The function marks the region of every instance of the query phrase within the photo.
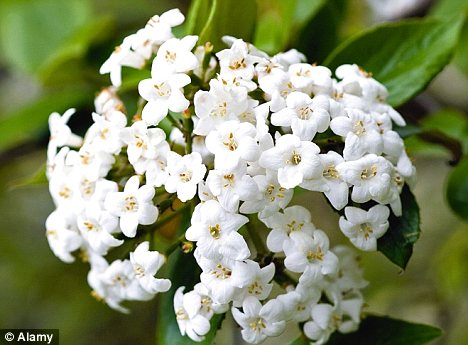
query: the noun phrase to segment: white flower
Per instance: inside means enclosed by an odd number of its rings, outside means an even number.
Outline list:
[[[232,168],[226,168],[211,170],[208,175],[206,182],[214,196],[216,196],[223,207],[230,212],[237,212],[239,205],[239,201],[253,200],[257,198],[258,192],[257,186],[252,177],[246,174],[246,163],[239,163],[238,165]]]
[[[356,298],[347,300],[333,306],[333,305],[322,303],[316,305],[312,308],[311,315],[312,320],[305,323],[304,328],[304,332],[307,337],[312,340],[311,344],[316,345],[321,345],[326,343],[332,333],[336,330],[342,333],[348,333],[357,330],[360,320],[360,315],[363,303],[362,298]]]
[[[296,91],[302,91],[294,87],[290,79],[290,78],[286,72],[281,71],[281,73],[279,73],[273,77],[269,78],[264,78],[259,80],[259,85],[260,89],[264,91],[270,104],[270,108],[272,112],[276,112],[286,107],[286,99],[289,94]]]
[[[289,248],[294,246],[294,242],[291,237],[291,234],[295,232],[303,232],[312,235],[315,229],[314,225],[311,221],[311,216],[308,210],[301,206],[295,205],[284,209],[284,213],[276,213],[267,218],[262,219],[266,226],[270,228],[271,230],[267,238],[267,247],[273,252],[281,252]]]
[[[308,93],[331,95],[333,87],[333,81],[331,77],[332,73],[327,67],[321,66],[316,66],[305,63],[296,63],[289,66],[288,73],[290,76],[292,84],[297,88],[307,89]]]
[[[321,165],[318,155],[320,151],[319,147],[313,143],[308,141],[302,141],[296,135],[287,134],[278,139],[274,148],[268,149],[261,154],[259,161],[260,166],[273,170],[278,171],[278,180],[281,186],[285,188],[293,188],[320,171]]]
[[[148,185],[144,185],[139,188],[139,176],[132,176],[127,182],[122,192],[109,193],[105,200],[105,207],[112,215],[120,217],[120,227],[123,233],[128,237],[134,237],[136,233],[138,224],[147,225],[153,224],[156,220],[158,216],[158,209],[154,206],[152,201],[155,192],[153,187]]]
[[[233,74],[234,76],[239,77],[243,79],[252,80],[254,73],[254,63],[260,60],[259,58],[249,54],[248,45],[241,39],[236,39],[233,43],[229,49],[225,49],[221,51],[216,54],[219,60],[221,71],[220,70],[221,75],[229,75]]]
[[[113,154],[118,154],[124,145],[122,137],[122,132],[127,123],[126,115],[121,112],[116,110],[112,111],[109,111],[106,116],[102,116],[96,113],[91,114],[95,123],[87,130],[86,140],[87,144],[95,151],[102,151]]]
[[[106,176],[110,170],[115,160],[113,155],[104,151],[94,151],[92,147],[87,146],[83,146],[79,151],[70,151],[67,156],[65,163],[72,166],[76,167],[88,180],[93,181]]]
[[[393,195],[390,195],[391,180],[391,176],[393,168],[390,162],[383,157],[373,154],[369,154],[357,160],[345,162],[335,166],[338,172],[345,182],[353,185],[353,190],[351,196],[352,200],[359,203],[363,203],[372,199],[380,203],[388,203]]]
[[[293,189],[287,189],[280,186],[277,177],[277,173],[268,169],[265,175],[257,175],[252,178],[258,186],[259,193],[257,199],[245,201],[240,207],[240,212],[249,214],[259,212],[259,218],[263,219],[277,213],[279,209],[283,209],[288,205],[292,198],[294,191]]]
[[[133,267],[129,260],[114,260],[101,274],[101,281],[105,284],[111,295],[117,296],[122,300],[137,300],[144,301],[149,300],[155,295],[144,290],[136,277]]]
[[[169,145],[165,140],[165,134],[163,130],[159,128],[148,128],[144,121],[137,121],[130,127],[125,130],[123,134],[123,139],[128,146],[127,149],[128,160],[133,166],[137,174],[143,174],[147,169],[151,161],[157,159],[159,154],[166,153],[169,149]]]
[[[251,279],[251,275],[244,273],[255,273],[241,268],[247,264],[241,261],[236,261],[226,258],[215,260],[211,260],[202,256],[197,258],[197,261],[203,271],[200,276],[200,280],[207,288],[211,292],[211,296],[214,302],[224,304],[228,303],[235,299],[238,294],[241,293],[242,289]]]
[[[383,149],[383,142],[379,127],[371,115],[363,112],[357,109],[347,109],[346,112],[347,116],[340,116],[333,119],[330,124],[332,131],[336,134],[345,137],[345,146],[343,154],[345,160],[353,160],[361,158],[364,154],[368,153],[381,154]]]
[[[173,112],[181,112],[185,110],[189,107],[190,103],[184,96],[182,88],[190,83],[191,79],[188,75],[182,73],[166,74],[161,72],[159,73],[153,74],[151,79],[145,79],[141,81],[138,86],[139,94],[148,102],[143,109],[142,114],[142,119],[149,125],[157,125],[167,114],[169,110]]]
[[[348,184],[344,181],[336,168],[336,166],[344,162],[344,158],[334,151],[330,151],[325,154],[319,154],[319,157],[322,164],[322,173],[309,179],[305,179],[303,183],[299,186],[308,190],[323,192],[335,209],[340,210],[345,207],[348,202],[349,188]]]
[[[286,313],[288,314],[288,318],[296,322],[303,322],[309,319],[312,307],[319,301],[321,296],[321,292],[319,289],[312,286],[305,286],[299,283],[296,288],[289,291],[285,294],[280,295],[276,298],[282,302]]]
[[[63,261],[69,263],[74,261],[74,257],[70,253],[81,247],[82,239],[78,232],[73,218],[70,218],[66,213],[56,210],[49,215],[46,221],[46,233],[49,245],[55,255]]]
[[[192,298],[189,298],[189,302],[190,300],[194,306],[194,308],[188,310],[189,314],[195,315],[196,314],[200,314],[210,320],[214,314],[218,314],[225,313],[229,309],[229,305],[227,304],[216,303],[211,299],[210,292],[202,283],[199,283],[194,286],[193,295],[194,296],[193,300],[196,300],[196,304],[192,302]]]
[[[214,129],[220,124],[225,121],[238,119],[241,114],[245,112],[248,106],[247,90],[242,87],[238,87],[232,88],[223,86],[223,84],[217,80],[214,79],[210,81],[210,91],[197,91],[194,98],[195,113],[199,119],[194,129],[193,133],[200,135],[208,135],[210,131]]]
[[[208,150],[215,155],[215,166],[218,168],[227,168],[236,166],[240,160],[248,162],[257,160],[260,154],[258,145],[255,139],[256,133],[255,127],[251,124],[246,122],[240,123],[237,121],[228,121],[219,125],[217,129],[210,132],[206,138],[205,142]]]
[[[323,231],[319,230],[315,230],[311,235],[304,232],[294,232],[290,235],[294,242],[294,246],[285,247],[285,251],[286,257],[284,263],[287,269],[291,270],[292,272],[303,273],[300,278],[300,282],[314,282],[321,279],[323,275],[336,274],[338,267],[338,259],[335,254],[329,251],[329,239]]]
[[[174,296],[174,309],[179,329],[182,335],[186,335],[193,340],[199,342],[203,340],[205,335],[209,332],[210,328],[210,324],[208,319],[200,314],[196,312],[191,318],[187,311],[192,309],[193,304],[192,295],[187,294],[183,294],[185,287],[182,286],[177,289]]]
[[[149,293],[154,294],[161,292],[165,292],[169,290],[171,286],[171,283],[169,279],[158,279],[153,277],[166,261],[165,257],[157,251],[149,251],[149,242],[146,241],[139,244],[137,248],[132,252],[130,254],[130,260],[137,279],[142,287]]]
[[[317,132],[322,133],[327,129],[330,123],[329,104],[328,96],[318,95],[311,99],[307,94],[300,92],[291,92],[286,99],[286,108],[272,114],[271,119],[272,124],[279,126],[284,126],[291,127],[293,133],[302,140],[312,140]]]
[[[388,218],[390,213],[388,207],[381,205],[375,205],[367,211],[354,207],[347,207],[344,209],[346,218],[342,216],[339,221],[340,229],[351,241],[359,249],[366,251],[373,251],[377,250],[377,239],[383,236],[386,232],[389,226]]]
[[[206,167],[202,163],[202,159],[200,154],[196,152],[183,156],[181,156],[174,152],[171,151],[167,153],[167,170],[169,175],[165,183],[165,188],[168,193],[177,193],[177,197],[183,202],[191,199],[195,196],[197,189],[197,184],[203,179],[206,172]]]
[[[275,273],[275,265],[272,263],[262,268],[261,269],[257,262],[250,260],[246,260],[246,266],[240,266],[240,270],[246,270],[245,276],[251,277],[250,279],[245,285],[241,294],[237,297],[235,302],[235,306],[241,306],[243,301],[249,296],[252,296],[261,301],[266,299],[270,295],[273,285],[271,282]]]
[[[110,73],[110,77],[112,84],[116,87],[120,87],[122,82],[121,77],[121,72],[122,66],[126,66],[134,68],[140,69],[144,66],[145,62],[145,57],[136,52],[132,50],[132,45],[134,41],[139,38],[134,33],[124,39],[121,45],[117,46],[111,55],[104,63],[101,67],[99,71],[100,74],[105,74]]]
[[[96,113],[101,114],[107,118],[107,114],[116,111],[120,112],[124,112],[125,107],[122,101],[117,94],[117,88],[113,86],[109,86],[101,90],[97,95],[94,100],[94,104],[96,111]]]
[[[198,39],[198,36],[186,36],[182,39],[172,38],[163,43],[160,47],[152,65],[152,75],[156,76],[161,73],[165,74],[172,73],[185,73],[197,68],[199,63],[197,58],[191,51],[194,47]]]
[[[248,218],[238,214],[233,214],[225,211],[217,201],[209,200],[204,203],[198,205],[192,217],[191,225],[187,230],[185,235],[188,240],[197,242],[197,250],[201,255],[211,259],[225,257],[236,260],[243,260],[250,256],[250,252],[242,235],[237,232],[242,226],[248,222]]]
[[[284,312],[282,303],[277,300],[271,300],[262,306],[262,305],[255,297],[247,297],[243,303],[243,313],[233,307],[231,310],[235,320],[242,328],[241,334],[244,340],[253,344],[258,344],[264,341],[267,337],[280,335],[285,329],[286,323],[284,319]]]
[[[88,203],[83,213],[77,217],[77,224],[82,236],[87,242],[90,248],[98,254],[101,255],[106,255],[109,249],[120,245],[125,241],[114,238],[111,234],[118,231],[118,221],[117,217],[113,216],[108,212],[101,210],[99,204],[95,203]]]
[[[82,138],[72,133],[71,130],[67,124],[71,117],[77,110],[73,108],[70,108],[61,115],[55,111],[49,116],[48,121],[50,133],[50,142],[57,147],[65,146],[69,146],[76,147],[80,146],[82,142]]]

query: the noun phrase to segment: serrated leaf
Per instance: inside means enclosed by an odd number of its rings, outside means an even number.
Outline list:
[[[362,321],[358,331],[348,334],[341,334],[335,333],[326,344],[329,345],[348,345],[352,344],[367,345],[422,345],[442,335],[441,330],[435,327],[426,325],[407,322],[402,320],[398,320],[387,317],[370,316]]]
[[[428,84],[443,68],[450,60],[458,41],[458,37],[464,21],[464,17],[461,16],[445,21],[433,19],[414,19],[392,23],[382,24],[361,33],[347,40],[332,52],[324,63],[333,70],[342,64],[355,63],[372,73],[375,78],[386,86],[389,92],[388,102],[394,106],[401,105],[425,88]]]
[[[186,336],[182,336],[179,329],[173,307],[173,300],[175,292],[180,286],[185,286],[184,292],[190,291],[197,282],[199,282],[200,269],[195,260],[193,254],[184,254],[181,250],[176,250],[168,260],[168,274],[167,278],[171,280],[172,284],[171,289],[167,292],[161,295],[160,303],[158,311],[158,316],[156,340],[156,344],[161,345],[193,345],[198,344],[207,345],[211,345],[224,318],[224,315],[214,315],[210,322],[211,326],[210,332],[205,336],[205,340],[197,343],[191,340]],[[190,224],[191,215],[190,208],[183,214],[182,219],[179,225],[178,235],[182,235]]]
[[[457,215],[466,220],[468,220],[468,159],[466,156],[453,170],[449,175],[447,184],[446,195],[448,202],[451,208]]]
[[[251,41],[255,24],[257,11],[256,2],[251,0],[195,0],[192,4],[188,15],[187,32],[191,34],[199,35],[198,45],[210,42],[214,45],[214,50],[218,51],[223,49],[225,45],[221,40],[222,36],[229,35],[241,38],[247,41]]]
[[[52,112],[62,112],[71,107],[77,107],[93,97],[87,88],[71,88],[53,92],[44,96],[40,99],[28,105],[21,109],[8,114],[4,118],[0,120],[0,151],[10,148],[15,145],[32,139],[47,128],[47,119]]]
[[[389,218],[390,226],[385,235],[378,240],[378,250],[384,254],[388,259],[403,269],[405,269],[412,254],[414,243],[418,240],[420,233],[420,221],[419,208],[415,198],[407,185],[405,185],[400,196],[402,205],[402,217],[397,217],[392,213]]]

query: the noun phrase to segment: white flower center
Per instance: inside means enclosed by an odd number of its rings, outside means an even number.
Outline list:
[[[361,178],[362,180],[366,180],[370,178],[375,177],[377,174],[377,167],[376,165],[372,165],[371,167],[366,168],[361,171]]]
[[[220,230],[221,232],[220,226],[221,225],[217,224],[213,226],[209,226],[208,229],[211,236],[215,239],[219,239],[220,237]]]
[[[138,209],[138,204],[137,199],[133,196],[129,196],[124,199],[125,200],[124,209],[125,212],[136,212]]]
[[[372,228],[371,224],[367,223],[360,224],[358,231],[363,234],[364,238],[367,240],[373,232],[373,228]]]
[[[257,281],[256,281],[248,287],[248,290],[249,294],[254,295],[261,295],[261,294],[263,291],[263,286]]]
[[[320,261],[322,261],[324,257],[324,254],[320,246],[317,246],[316,250],[309,250],[307,253],[306,257],[309,262]]]
[[[297,111],[298,115],[298,118],[302,120],[309,120],[313,111],[310,107],[306,106],[306,107],[299,108]]]
[[[227,102],[225,101],[218,103],[210,113],[210,116],[223,118],[224,117],[226,116],[227,112]]]
[[[238,145],[234,138],[234,136],[232,132],[230,133],[229,134],[227,140],[222,143],[231,151],[235,151],[238,147]]]
[[[366,130],[364,126],[364,122],[361,120],[357,120],[359,121],[355,121],[353,128],[353,131],[357,136],[361,136],[366,133]]]
[[[323,177],[329,179],[337,179],[339,178],[339,174],[334,165],[330,165],[325,169],[323,171]]]
[[[160,83],[162,84],[154,84],[154,89],[156,90],[156,94],[160,97],[169,97],[171,94],[171,90],[165,82]]]
[[[177,56],[176,52],[172,52],[168,50],[166,50],[165,55],[164,57],[167,62],[172,64],[173,63],[175,62]]]
[[[232,271],[229,269],[220,264],[219,263],[216,267],[216,268],[212,273],[216,278],[221,279],[227,279],[231,277]]]
[[[255,319],[251,322],[249,324],[250,329],[255,332],[260,332],[267,327],[266,326],[264,319],[259,317],[260,318]]]
[[[187,170],[181,173],[179,173],[179,177],[182,182],[186,183],[190,181],[192,177],[192,172]]]

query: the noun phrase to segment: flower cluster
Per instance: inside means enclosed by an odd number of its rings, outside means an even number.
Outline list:
[[[50,191],[57,209],[46,220],[47,236],[51,249],[62,261],[72,262],[76,251],[91,265],[88,280],[94,296],[116,309],[126,311],[121,302],[128,300],[147,300],[171,287],[170,280],[154,277],[168,258],[154,249],[159,245],[145,236],[159,230],[165,221],[182,210],[193,209],[185,238],[175,243],[195,248],[193,254],[200,268],[200,282],[190,291],[178,286],[174,296],[174,310],[181,333],[200,342],[210,329],[213,315],[231,311],[246,341],[255,344],[283,332],[287,322],[299,323],[312,344],[324,344],[333,332],[351,332],[359,326],[363,303],[361,289],[367,285],[353,251],[343,246],[331,247],[326,232],[315,227],[308,209],[298,205],[290,205],[295,188],[323,193],[332,207],[341,213],[339,228],[355,247],[365,251],[376,251],[378,239],[388,230],[390,212],[399,217],[402,212],[400,194],[405,183],[413,184],[415,171],[405,151],[403,141],[392,128],[393,124],[405,125],[403,117],[384,101],[388,95],[385,87],[356,65],[342,65],[335,72],[336,80],[328,68],[305,63],[305,56],[294,50],[270,56],[240,39],[224,37],[227,48],[214,53],[212,44],[197,46],[198,36],[173,37],[172,28],[185,20],[178,9],[150,18],[144,28],[126,38],[103,65],[100,72],[110,74],[112,86],[101,91],[95,99],[94,122],[83,137],[73,134],[67,123],[75,110],[51,114],[49,121],[51,135],[48,151],[48,174]],[[119,96],[122,66],[141,69],[150,65],[150,76],[138,83],[139,107],[135,116],[129,116]],[[126,241],[133,245],[126,259],[105,259]],[[174,209],[181,202],[190,206]],[[272,289],[275,284],[284,290]]]

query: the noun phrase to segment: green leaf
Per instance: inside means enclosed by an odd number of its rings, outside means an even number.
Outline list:
[[[176,250],[168,259],[168,277],[172,283],[171,289],[167,292],[161,295],[160,303],[158,311],[158,317],[156,341],[157,345],[181,345],[196,344],[209,345],[213,343],[216,333],[224,319],[224,315],[215,315],[211,320],[211,328],[204,341],[198,343],[191,340],[186,336],[181,336],[173,306],[173,300],[175,292],[180,286],[185,286],[184,292],[190,291],[197,282],[199,282],[200,269],[194,258],[193,254],[185,254],[180,250]],[[191,215],[190,208],[183,214],[178,231],[178,235],[183,234],[190,224]]]
[[[31,104],[30,104],[19,110],[6,115],[0,121],[0,151],[10,148],[15,145],[34,138],[47,128],[47,121],[50,114],[55,111],[62,112],[69,108],[78,106],[84,103],[88,100],[92,99],[93,95],[85,88],[68,88],[48,94]]]
[[[8,62],[23,72],[36,73],[77,30],[89,20],[91,13],[91,8],[89,2],[85,0],[9,0],[1,2],[0,11],[2,17],[0,24],[0,37],[2,50]]]
[[[333,70],[342,64],[355,63],[372,73],[375,78],[386,86],[389,92],[388,102],[394,106],[401,105],[426,87],[431,80],[437,75],[450,60],[458,41],[458,37],[464,21],[464,17],[460,16],[447,21],[442,21],[434,19],[414,19],[392,23],[385,23],[363,32],[347,40],[332,52],[324,63]]]
[[[284,50],[289,46],[295,46],[298,36],[299,31],[316,15],[326,2],[325,0],[292,0],[288,1],[274,0],[259,0],[259,12],[255,34],[253,42],[256,47],[270,54],[274,54]]]
[[[418,240],[420,233],[420,221],[419,208],[415,198],[407,185],[405,185],[400,196],[402,205],[402,217],[397,217],[391,214],[389,220],[390,226],[385,235],[378,240],[378,250],[384,254],[388,259],[400,267],[405,269],[412,254],[414,243]]]
[[[311,19],[298,34],[294,46],[300,51],[305,54],[310,62],[321,63],[336,46],[339,40],[340,32],[342,26],[346,15],[346,0],[327,0],[318,10]]]
[[[441,330],[432,326],[407,322],[386,317],[370,316],[362,321],[358,331],[348,334],[341,334],[335,333],[330,339],[327,345],[348,345],[352,344],[367,345],[422,345],[442,335]]]
[[[447,199],[450,206],[455,213],[463,219],[468,220],[468,159],[466,156],[453,170],[449,175],[448,180],[446,192]]]
[[[249,0],[195,0],[192,4],[189,11],[187,23],[187,33],[192,34],[199,35],[199,39],[198,44],[203,44],[206,42],[210,42],[214,45],[215,51],[221,50],[224,45],[221,40],[221,36],[229,35],[241,38],[247,41],[251,41],[255,24],[257,9],[255,1]]]
[[[32,174],[29,176],[19,179],[14,180],[9,184],[11,189],[13,189],[30,186],[39,185],[44,185],[48,183],[48,181],[46,175],[46,164],[44,163]]]

